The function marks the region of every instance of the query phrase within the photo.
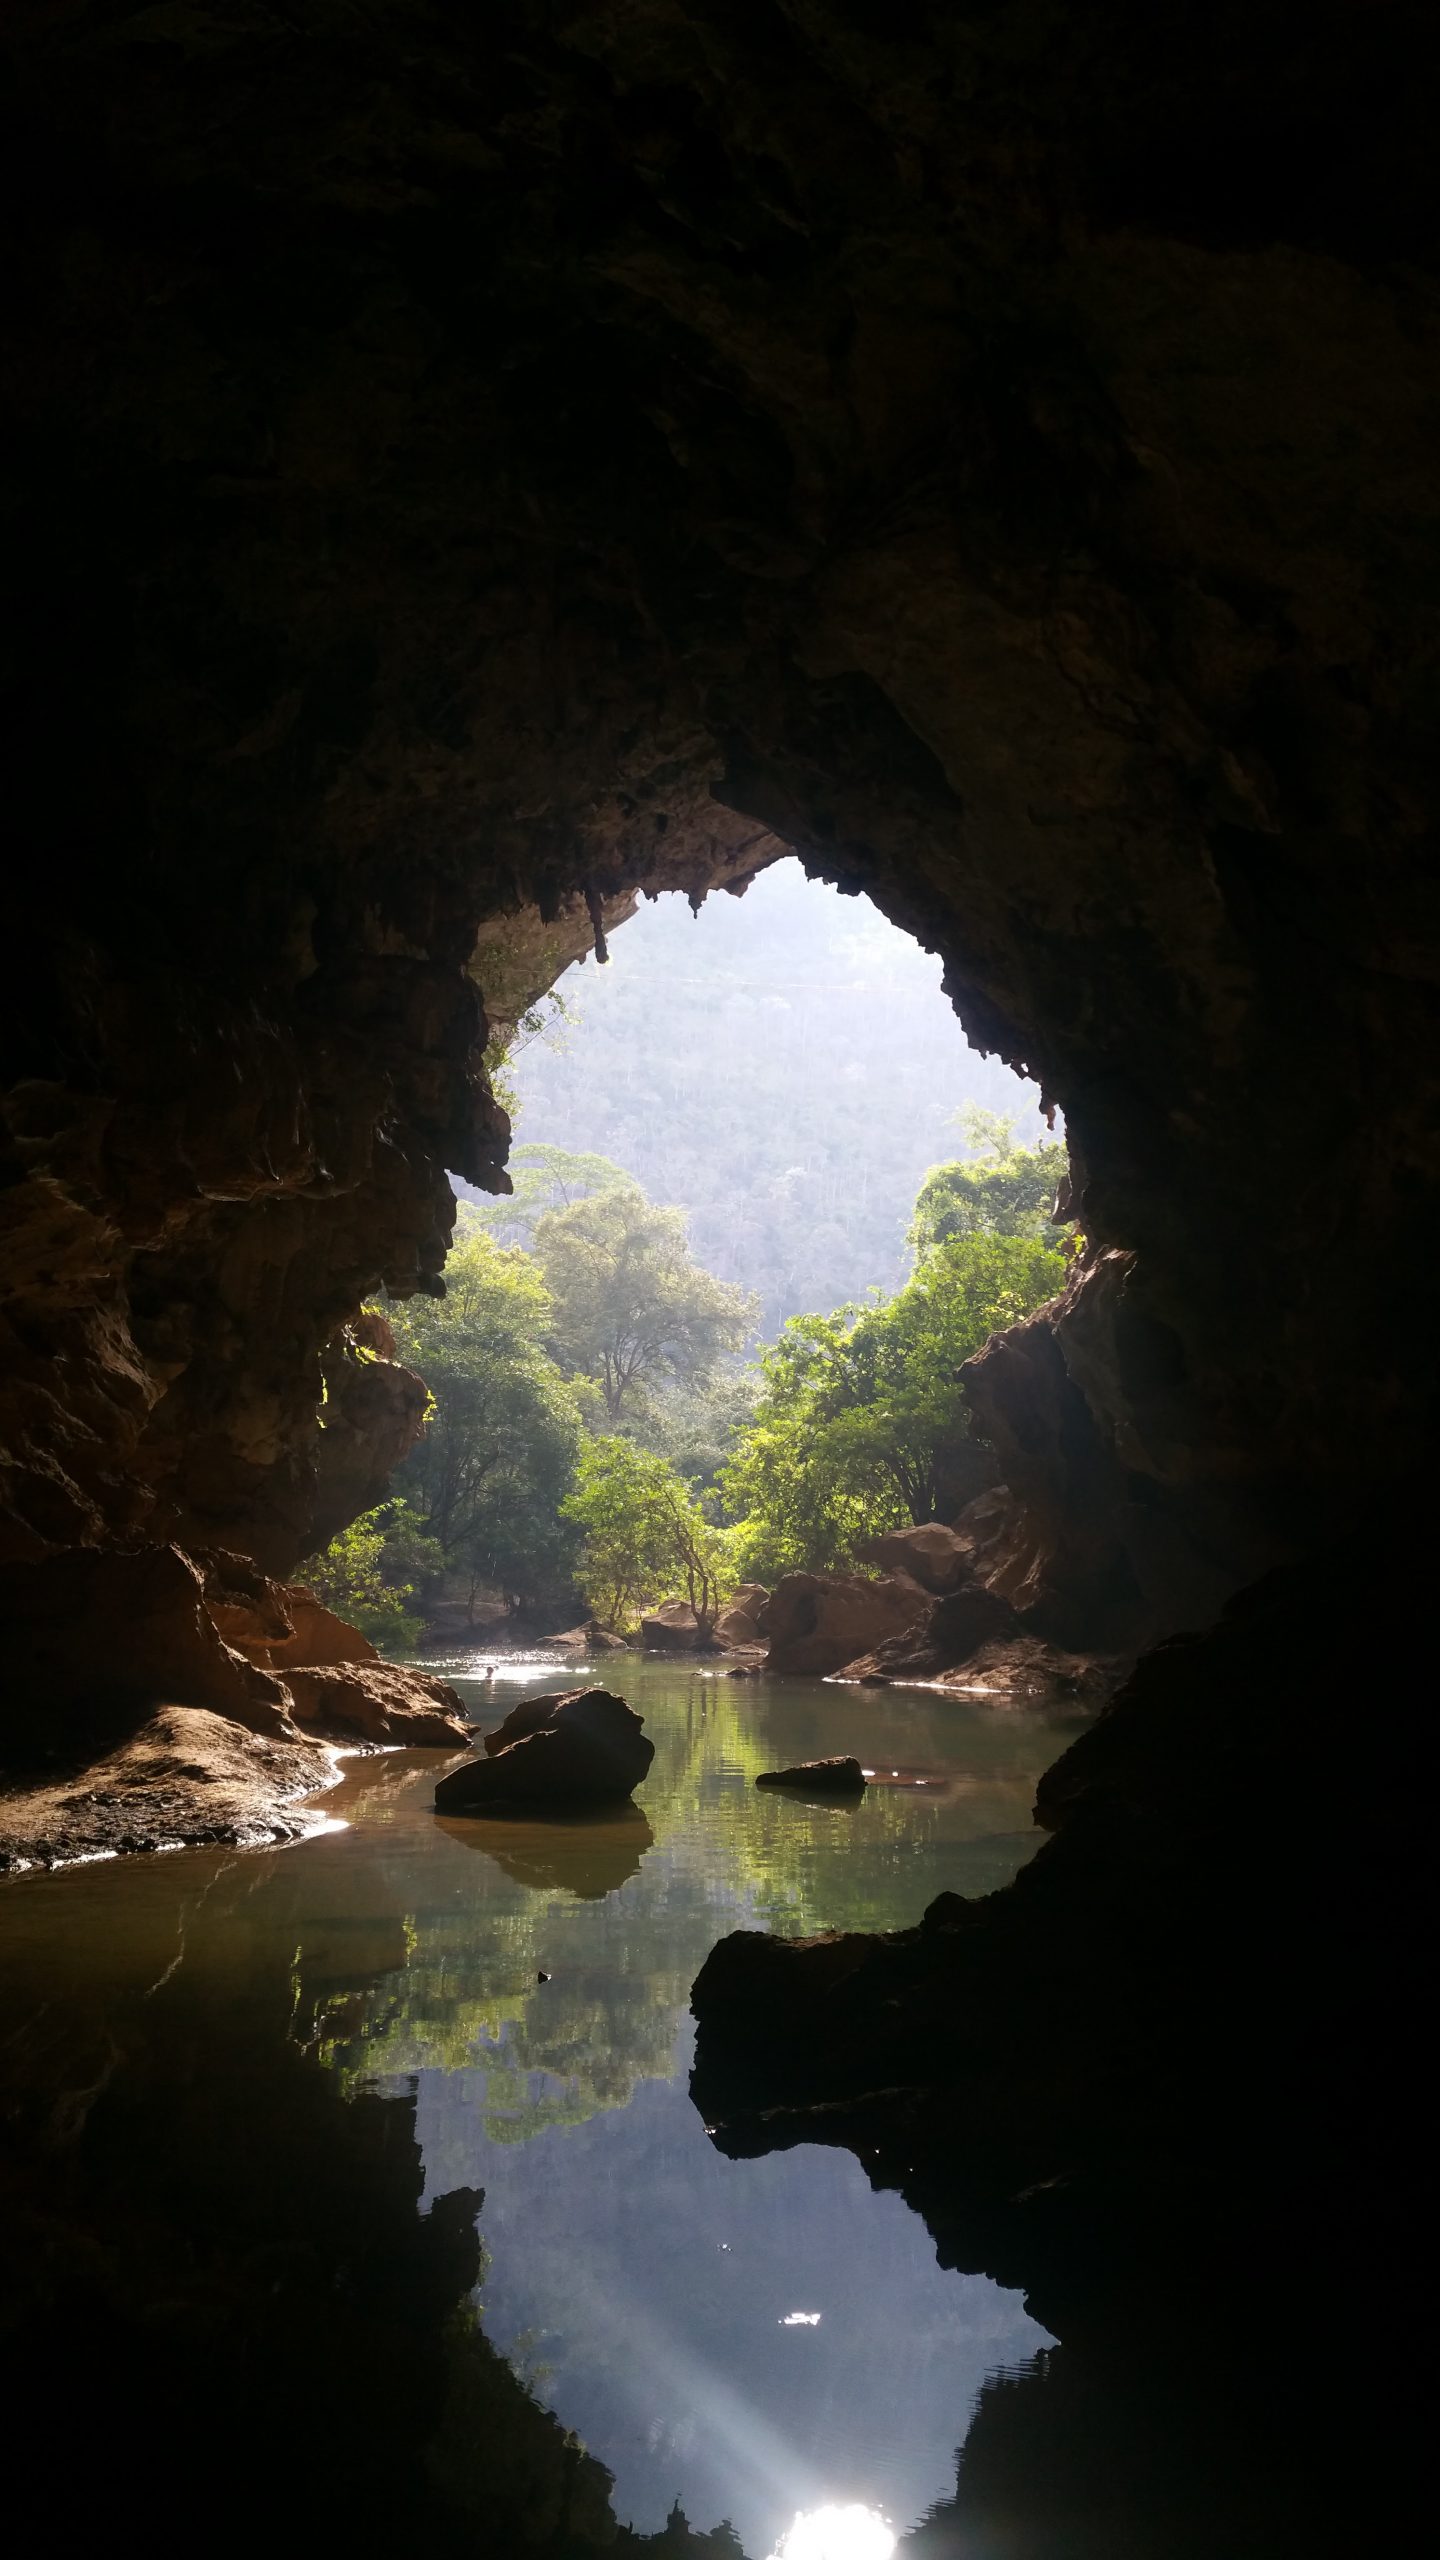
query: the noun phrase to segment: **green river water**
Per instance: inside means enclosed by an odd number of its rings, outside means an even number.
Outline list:
[[[867,2560],[953,2487],[955,2454],[979,2383],[1046,2343],[1015,2294],[938,2269],[925,2227],[892,2195],[876,2195],[849,2154],[815,2147],[742,2163],[718,2156],[688,2098],[690,1984],[716,1939],[741,1925],[786,1932],[909,1924],[942,1886],[977,1893],[1005,1882],[1037,1845],[1029,1814],[1036,1777],[1075,1730],[1073,1718],[911,1692],[729,1679],[689,1665],[611,1657],[594,1671],[643,1712],[657,1758],[632,1810],[593,1821],[439,1820],[430,1803],[443,1755],[392,1753],[350,1761],[318,1837],[275,1851],[191,1851],[18,1878],[0,1894],[0,2040],[54,2147],[107,2143],[125,2182],[126,2139],[146,2145],[146,2250],[187,2248],[186,2232],[243,2128],[245,2180],[284,2182],[325,2177],[312,2100],[405,2095],[423,2166],[422,2215],[455,2189],[484,2190],[479,2310],[486,2336],[614,2475],[618,2517],[653,2531],[677,2496],[698,2525],[730,2516],[751,2559],[808,2547],[795,2517],[853,2506],[856,2560]],[[758,1770],[827,1752],[854,1752],[877,1777],[859,1804],[815,1805],[754,1788]],[[455,1662],[442,1665],[486,1725],[536,1683],[572,1685],[576,1669],[536,1654],[486,1683]]]

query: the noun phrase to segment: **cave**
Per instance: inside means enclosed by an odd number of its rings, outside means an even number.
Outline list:
[[[1113,1706],[1041,1784],[1050,1842],[1008,1896],[934,1904],[895,1940],[723,1947],[700,1979],[699,2100],[737,2157],[816,2139],[847,2145],[926,2217],[945,2261],[1032,2287],[1058,2359],[989,2409],[955,2507],[925,2548],[987,2551],[985,2501],[1121,2440],[1104,2395],[1136,2304],[1164,2303],[1155,2395],[1206,2438],[1224,2288],[1261,2257],[1296,2310],[1282,2379],[1221,2357],[1229,2481],[1168,2507],[1150,2479],[1107,2527],[1029,2516],[1025,2553],[1313,2549],[1333,2484],[1298,2446],[1334,2382],[1333,2338],[1380,2335],[1411,2233],[1412,1861],[1435,1392],[1435,191],[1428,14],[1419,7],[933,7],[928,0],[636,0],[632,7],[164,8],[21,5],[5,28],[8,931],[5,938],[0,1573],[7,1628],[6,1807],[65,1799],[86,1855],[155,1838],[154,1802],[193,1839],[253,1836],[195,1816],[196,1755],[238,1753],[273,1806],[299,1786],[283,1690],[225,1632],[381,1489],[419,1423],[416,1382],[362,1331],[365,1300],[442,1289],[455,1177],[503,1191],[508,1130],[482,1063],[486,1042],[650,890],[727,891],[791,854],[939,952],[963,1027],[1063,1110],[1085,1255],[1056,1306],[995,1340],[968,1383],[1016,1503],[1029,1604],[1070,1629],[1121,1627],[1143,1658]],[[144,1744],[103,1821],[86,1770]],[[911,2022],[941,2015],[950,2059],[917,2077]],[[1359,1689],[1385,1745],[1355,1741]]]

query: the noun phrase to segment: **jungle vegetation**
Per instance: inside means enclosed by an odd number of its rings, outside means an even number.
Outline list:
[[[585,1613],[624,1630],[664,1598],[687,1597],[708,1624],[737,1578],[770,1582],[788,1570],[845,1568],[880,1530],[955,1514],[974,1488],[976,1456],[958,1373],[989,1336],[1058,1293],[1076,1239],[1050,1222],[1068,1162],[1016,1079],[975,1059],[938,987],[936,964],[861,901],[821,891],[781,864],[739,902],[719,899],[721,943],[703,1014],[686,993],[691,918],[683,900],[662,900],[617,935],[603,998],[569,993],[523,1018],[516,1056],[493,1061],[527,1115],[506,1198],[462,1198],[444,1297],[388,1307],[399,1355],[427,1380],[430,1420],[383,1504],[305,1568],[333,1606],[395,1649],[444,1601],[559,1624]],[[561,1112],[573,1146],[527,1134]],[[615,1130],[628,1150],[621,1161],[588,1139]],[[566,1063],[584,1045],[580,1085]]]
[[[701,1268],[757,1297],[759,1338],[773,1340],[787,1317],[895,1291],[909,1268],[904,1231],[926,1171],[957,1153],[954,1112],[966,1103],[1012,1118],[1015,1144],[1032,1147],[1047,1136],[1035,1088],[972,1048],[941,986],[942,964],[862,898],[810,879],[794,859],[767,868],[740,897],[716,893],[695,916],[681,895],[649,901],[611,936],[609,964],[577,963],[559,980],[560,1011],[535,1009],[503,1066],[523,1136],[579,1161],[587,1152],[622,1167],[652,1201],[688,1211],[690,1246]],[[532,1242],[530,1204],[518,1180],[515,1201],[479,1204],[503,1241]]]

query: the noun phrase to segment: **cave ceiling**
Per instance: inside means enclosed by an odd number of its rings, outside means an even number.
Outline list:
[[[1063,1308],[988,1354],[972,1390],[1063,1584],[1116,1575],[1180,1624],[1418,1455],[1434,1355],[1410,1313],[1433,1258],[1438,354],[1425,10],[1386,10],[644,0],[622,7],[70,5],[12,10],[6,37],[8,719],[13,872],[6,983],[0,1553],[19,1572],[67,1545],[181,1537],[292,1564],[316,1528],[321,1380],[346,1407],[345,1322],[369,1290],[435,1285],[450,1223],[449,1173],[501,1183],[507,1131],[485,1085],[486,989],[499,1024],[642,890],[732,887],[789,848],[941,951],[964,1025],[1064,1106],[1092,1258]],[[351,1434],[354,1507],[384,1479],[385,1417]]]

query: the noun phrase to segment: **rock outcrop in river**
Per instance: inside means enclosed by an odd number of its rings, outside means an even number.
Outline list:
[[[435,1809],[447,1813],[486,1812],[509,1805],[536,1806],[622,1803],[649,1771],[655,1747],[643,1731],[643,1719],[619,1696],[594,1686],[523,1700],[484,1742],[484,1753],[447,1772],[435,1789]]]

